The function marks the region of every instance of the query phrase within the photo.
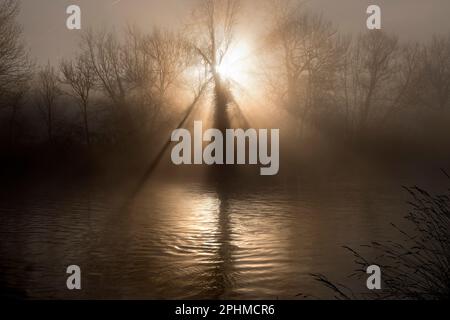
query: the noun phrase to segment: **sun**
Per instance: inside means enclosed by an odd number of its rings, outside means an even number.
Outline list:
[[[194,92],[200,89],[203,83],[214,81],[212,76],[215,74],[220,76],[220,77],[232,91],[234,98],[244,99],[244,96],[253,95],[259,91],[258,79],[259,61],[255,54],[251,41],[245,41],[248,39],[242,38],[235,42],[224,55],[220,63],[213,68],[207,61],[200,59],[198,63],[187,68],[185,72],[187,79],[193,83]]]
[[[248,46],[245,42],[241,41],[231,48],[229,51],[224,57],[220,64],[216,66],[216,70],[222,78],[226,80],[235,82],[241,85],[245,85],[248,81],[249,70],[251,66],[250,51]]]

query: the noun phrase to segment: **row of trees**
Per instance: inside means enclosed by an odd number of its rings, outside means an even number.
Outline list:
[[[20,39],[21,29],[16,20],[19,8],[15,0],[0,0],[0,90],[1,112],[8,129],[3,131],[10,145],[15,145],[19,126],[26,132],[33,131],[19,115],[20,106],[26,105],[37,108],[42,116],[40,120],[33,118],[32,122],[40,121],[46,128],[46,140],[53,144],[61,138],[55,124],[66,106],[77,106],[77,116],[69,116],[79,129],[78,139],[91,149],[94,143],[102,141],[114,144],[149,138],[163,120],[171,116],[180,96],[186,96],[195,103],[207,90],[211,90],[218,115],[232,99],[232,89],[217,70],[235,40],[240,7],[238,0],[204,0],[195,10],[191,21],[182,32],[155,29],[147,35],[135,27],[128,27],[124,32],[90,31],[83,34],[79,51],[70,59],[36,68],[31,62]],[[375,127],[380,128],[418,121],[416,111],[421,110],[442,115],[450,106],[450,37],[436,37],[428,44],[401,44],[396,37],[380,31],[371,31],[356,38],[340,35],[337,29],[320,15],[310,12],[301,1],[270,1],[270,16],[272,23],[261,50],[253,53],[255,59],[268,61],[260,72],[271,86],[264,93],[275,97],[274,104],[278,110],[285,110],[296,119],[299,136],[303,136],[305,128],[312,125],[325,131],[338,125],[345,133],[356,135]]]
[[[218,100],[226,89],[221,80],[216,69],[231,44],[238,5],[238,0],[216,1],[205,0],[193,13],[194,23],[189,24],[187,32],[183,35],[179,32],[164,30],[156,28],[149,34],[145,34],[135,26],[129,26],[124,32],[102,31],[98,32],[91,30],[82,35],[79,52],[71,59],[36,67],[32,64],[20,39],[21,30],[15,20],[19,10],[18,2],[7,0],[0,0],[5,21],[0,27],[0,34],[8,37],[9,42],[0,44],[12,53],[9,61],[1,60],[9,63],[7,71],[0,70],[1,76],[11,88],[2,87],[1,92],[6,94],[1,99],[2,109],[11,110],[10,116],[9,145],[14,144],[19,106],[27,101],[33,107],[37,106],[46,130],[47,141],[53,145],[60,138],[55,130],[57,119],[62,113],[62,106],[78,105],[82,129],[85,144],[90,148],[94,140],[107,140],[113,144],[132,140],[146,139],[168,115],[169,106],[176,104],[181,96],[193,97],[195,103],[209,87],[213,87]],[[93,140],[93,131],[99,134]],[[205,20],[195,20],[205,16]],[[14,101],[9,96],[17,97]]]
[[[296,1],[281,1],[275,9],[274,27],[269,40],[272,55],[276,46],[277,62],[276,67],[271,69],[279,73],[279,77],[268,77],[277,80],[276,85],[282,92],[277,96],[298,120],[300,129],[305,124],[331,117],[351,131],[359,133],[371,127],[379,128],[393,123],[399,119],[408,122],[416,109],[421,109],[428,113],[436,112],[442,117],[450,107],[450,36],[435,36],[428,44],[404,44],[399,42],[398,38],[380,31],[369,31],[354,39],[339,35],[338,30],[321,16],[304,10],[303,4]]]
[[[152,130],[171,98],[170,88],[185,86],[180,76],[187,68],[191,58],[190,51],[185,49],[185,44],[176,33],[158,30],[149,35],[142,34],[138,29],[129,27],[122,42],[113,32],[89,32],[83,35],[80,52],[72,59],[62,61],[58,64],[49,64],[35,68],[26,54],[22,45],[17,41],[20,30],[15,28],[14,41],[4,45],[16,55],[11,58],[11,65],[2,66],[1,78],[5,80],[1,88],[1,103],[6,115],[10,110],[10,122],[9,139],[10,143],[14,143],[14,128],[17,124],[19,107],[27,105],[37,107],[44,125],[48,142],[55,143],[57,139],[55,130],[58,115],[62,116],[64,109],[77,105],[81,119],[82,135],[86,145],[91,147],[94,127],[109,120],[104,137],[114,142],[127,135],[132,135],[135,126],[140,126],[142,130]],[[3,4],[16,14],[17,4],[9,1]],[[99,112],[104,119],[92,119]],[[12,33],[8,30],[1,29],[2,33]]]
[[[183,85],[181,76],[188,66],[192,57],[178,34],[166,31],[156,30],[150,35],[144,35],[136,28],[129,27],[122,42],[114,33],[102,31],[98,33],[90,32],[83,35],[80,52],[71,60],[63,60],[57,68],[49,64],[39,70],[35,90],[35,100],[45,117],[49,141],[53,141],[54,113],[57,108],[58,98],[64,94],[70,96],[79,108],[85,143],[90,147],[92,143],[92,125],[89,119],[98,107],[98,102],[109,109],[108,115],[110,121],[108,131],[108,139],[114,142],[120,141],[120,137],[131,137],[136,126],[148,133],[153,129],[156,122],[162,115],[162,110],[171,98],[169,89]]]
[[[17,119],[19,106],[20,106],[29,87],[29,76],[32,65],[29,60],[24,47],[18,40],[21,33],[21,28],[15,21],[19,11],[18,4],[11,0],[0,1],[0,102],[0,110],[9,106],[11,110],[11,114],[7,125],[7,135],[13,136],[14,124]]]

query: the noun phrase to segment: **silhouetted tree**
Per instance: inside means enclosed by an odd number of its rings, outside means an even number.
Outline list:
[[[177,34],[166,30],[156,29],[145,39],[145,50],[149,53],[153,60],[155,66],[154,71],[156,80],[154,84],[156,91],[160,97],[164,97],[170,87],[176,84],[182,74],[186,69],[190,62],[190,58],[187,46],[186,45],[185,40],[181,34]]]
[[[206,67],[209,75],[208,81],[212,82],[214,87],[216,110],[219,122],[226,121],[223,119],[226,106],[229,101],[231,93],[222,78],[219,72],[219,67],[232,46],[240,2],[237,0],[202,0],[201,4],[194,12],[194,17],[195,22],[191,40],[191,44],[195,51],[199,56]]]
[[[49,142],[52,143],[54,142],[54,110],[57,100],[57,98],[61,95],[61,91],[59,87],[59,79],[54,67],[52,67],[49,62],[46,66],[42,67],[37,76],[36,87],[36,97],[38,106],[44,116],[44,118],[47,128],[47,133]]]
[[[12,91],[14,92],[17,87],[28,81],[29,76],[30,74],[31,64],[23,45],[20,41],[20,37],[22,32],[21,28],[16,22],[16,18],[19,12],[19,3],[14,0],[0,0],[0,99],[4,99]]]
[[[62,82],[70,87],[70,95],[74,97],[81,109],[84,128],[86,143],[90,149],[91,143],[91,138],[89,124],[89,117],[88,112],[91,93],[96,83],[96,76],[88,58],[84,53],[75,58],[75,61],[62,61],[60,68],[62,76]]]
[[[300,127],[302,128],[310,112],[320,105],[324,106],[328,103],[326,99],[335,88],[337,73],[342,67],[342,61],[348,47],[348,41],[338,37],[336,28],[330,22],[325,20],[321,15],[313,14],[304,7],[304,2],[292,1],[278,1],[272,6],[273,24],[271,33],[269,34],[270,52],[277,54],[282,77],[281,97],[285,97],[285,102],[289,111],[297,117]]]
[[[149,125],[154,125],[157,118],[161,116],[161,110],[166,104],[169,98],[169,91],[172,89],[180,89],[179,86],[183,73],[190,63],[190,59],[185,39],[180,34],[161,29],[155,29],[149,34],[144,34],[136,27],[128,27],[123,47],[124,65],[126,74],[126,78],[136,98],[135,104],[142,105],[146,111],[146,116],[145,123]]]
[[[19,110],[22,105],[29,90],[29,83],[24,81],[23,81],[16,86],[13,91],[11,91],[8,98],[7,97],[8,104],[11,108],[11,112],[9,120],[9,145],[12,149],[15,145],[15,130],[18,119],[19,114]]]
[[[83,35],[82,40],[82,47],[86,56],[88,57],[89,63],[99,81],[101,87],[108,98],[110,98],[116,108],[124,109],[126,105],[126,95],[128,88],[126,78],[126,72],[122,48],[120,42],[115,34],[111,32],[102,31],[96,33],[91,30]]]
[[[449,107],[450,97],[450,36],[440,37],[435,36],[427,47],[424,48],[421,58],[422,73],[422,88],[420,96],[420,100],[423,104],[432,109],[437,109],[441,112]]]
[[[394,115],[409,108],[410,109],[418,104],[418,94],[421,90],[420,85],[422,75],[421,74],[420,61],[421,49],[418,44],[407,44],[401,46],[392,69],[394,73],[391,84],[387,83],[386,85],[390,85],[389,89],[390,93],[385,101],[384,112],[381,119],[381,124],[385,125],[390,120],[395,117]]]
[[[393,96],[392,91],[392,83],[398,70],[397,65],[397,56],[399,48],[397,39],[382,32],[383,31],[370,31],[358,37],[352,46],[349,58],[346,62],[347,63],[346,70],[345,104],[352,115],[354,125],[361,130],[365,130],[374,111],[381,112],[383,105],[388,104],[389,99]]]
[[[12,0],[0,0],[0,109],[10,109],[10,114],[8,122],[8,144],[10,148],[13,147],[15,138],[15,130],[19,109],[29,88],[28,84],[31,72],[32,65],[20,39],[22,32],[20,25],[15,21],[19,12],[19,2]]]

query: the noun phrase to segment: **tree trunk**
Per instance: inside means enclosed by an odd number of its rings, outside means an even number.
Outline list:
[[[16,119],[17,111],[17,106],[15,105],[13,105],[13,107],[9,125],[9,143],[11,150],[14,146],[14,128]]]
[[[87,105],[88,104],[84,103],[83,108],[83,115],[85,134],[86,144],[87,144],[89,151],[91,148],[91,144],[90,135],[88,118],[87,109]]]
[[[52,110],[51,106],[48,106],[48,120],[47,118],[48,126],[48,138],[50,143],[52,144],[53,142],[53,134],[52,117]]]

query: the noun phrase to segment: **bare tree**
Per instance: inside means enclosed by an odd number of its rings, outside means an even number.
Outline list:
[[[17,123],[17,119],[19,114],[19,110],[22,105],[29,90],[29,85],[26,81],[15,88],[14,92],[12,92],[10,101],[11,109],[11,114],[9,124],[9,137],[10,145],[12,148],[15,144],[15,128]]]
[[[19,109],[29,88],[28,82],[31,71],[32,65],[22,43],[20,41],[20,37],[22,32],[21,27],[17,24],[16,19],[19,12],[19,2],[12,0],[0,0],[0,107],[11,109],[9,120],[8,138],[10,147],[14,146],[15,134],[15,130]]]
[[[120,42],[114,34],[103,31],[96,33],[89,31],[83,35],[82,42],[82,47],[86,56],[88,57],[89,63],[99,81],[101,87],[105,93],[111,100],[116,108],[124,108],[126,104],[126,95],[128,88],[126,78],[126,72],[122,48]]]
[[[418,104],[418,96],[420,92],[420,84],[422,76],[421,74],[420,61],[421,50],[419,44],[407,44],[401,46],[401,49],[396,56],[396,58],[392,68],[394,75],[391,82],[386,83],[389,87],[390,94],[386,97],[390,97],[390,102],[387,98],[386,107],[381,119],[381,125],[385,124],[401,111],[414,106]]]
[[[357,54],[359,58],[360,65],[358,78],[360,79],[361,88],[363,92],[363,98],[361,102],[360,123],[361,128],[365,128],[376,99],[377,95],[390,79],[393,75],[393,59],[398,47],[396,38],[385,35],[384,33],[375,31],[376,32],[370,32],[359,38],[357,46]]]
[[[395,89],[400,92],[396,82],[398,73],[401,70],[399,62],[399,45],[396,37],[390,36],[381,31],[370,31],[360,36],[353,44],[345,62],[345,69],[344,80],[345,86],[344,91],[346,110],[353,116],[350,121],[359,129],[364,130],[367,128],[370,119],[374,117],[376,111],[378,117],[382,117],[383,110],[390,109],[389,106],[395,101],[399,99],[396,95]]]
[[[129,27],[127,31],[125,41],[122,50],[126,78],[131,88],[140,90],[145,96],[146,100],[151,104],[161,105],[167,97],[167,94],[170,88],[175,86],[190,63],[190,59],[185,40],[181,35],[167,30],[155,29],[148,35],[144,34],[136,27]]]
[[[187,67],[190,59],[188,49],[186,46],[185,41],[182,35],[159,29],[155,29],[152,34],[145,39],[145,49],[152,58],[154,62],[155,80],[155,88],[159,96],[164,97],[168,89],[178,81],[180,77]]]
[[[308,114],[319,104],[323,106],[327,103],[326,99],[334,88],[338,71],[342,68],[342,60],[348,48],[348,41],[337,36],[337,31],[332,24],[324,19],[321,15],[313,14],[304,7],[305,1],[278,1],[272,4],[273,27],[267,39],[270,46],[270,54],[275,54],[279,63],[278,70],[282,71],[275,78],[281,78],[282,83],[280,96],[285,102],[289,111],[294,114],[299,121],[300,131],[301,132]]]
[[[104,31],[96,32],[90,30],[82,36],[82,51],[87,57],[96,77],[100,91],[111,103],[112,108],[109,112],[110,119],[107,122],[108,130],[110,134],[109,138],[115,143],[126,144],[128,139],[132,136],[136,137],[135,132],[135,119],[140,119],[141,117],[134,117],[132,110],[133,105],[130,100],[130,94],[135,83],[130,81],[128,72],[125,51],[123,43],[116,33]],[[143,75],[144,69],[141,69],[141,75]]]
[[[59,86],[59,79],[54,67],[48,63],[45,67],[41,68],[37,76],[36,90],[38,106],[44,116],[45,121],[47,128],[48,139],[50,143],[54,143],[54,110],[56,103],[57,99],[61,93]]]
[[[429,46],[425,47],[422,53],[421,58],[422,82],[423,89],[420,96],[420,101],[426,106],[433,109],[436,108],[442,111],[449,107],[450,97],[450,37],[438,37],[434,37]]]
[[[155,29],[148,35],[135,26],[128,26],[122,38],[111,32],[96,32],[90,31],[83,35],[82,42],[82,49],[97,80],[100,89],[111,102],[114,107],[113,112],[114,130],[115,140],[132,135],[136,130],[140,131],[155,127],[156,120],[161,118],[161,110],[167,102],[169,89],[176,86],[189,63],[189,50],[186,40],[178,33],[165,30]],[[134,138],[143,137],[140,133]]]
[[[125,36],[124,42],[120,49],[119,49],[122,55],[122,59],[124,74],[124,80],[127,81],[132,89],[141,88],[150,91],[152,84],[156,81],[155,76],[153,59],[146,46],[146,36],[137,26],[128,26]],[[152,95],[151,91],[148,95]]]
[[[96,83],[96,77],[88,56],[82,54],[75,58],[75,61],[62,61],[60,68],[62,75],[62,82],[70,87],[70,95],[74,97],[81,109],[86,142],[89,148],[91,147],[91,138],[89,124],[89,117],[88,113],[90,96],[93,89]]]
[[[22,32],[21,27],[17,24],[15,20],[19,12],[19,3],[14,0],[0,0],[0,99],[4,99],[9,92],[28,81],[31,67],[30,61],[24,47],[20,41],[20,37]]]
[[[216,106],[218,113],[223,115],[224,109],[229,101],[230,95],[229,89],[224,83],[218,70],[223,60],[229,51],[234,39],[240,0],[202,0],[201,4],[194,13],[194,20],[196,21],[192,35],[191,44],[194,50],[202,60],[203,65],[207,66],[207,70],[209,74],[209,79],[214,85],[214,90],[216,101]]]

